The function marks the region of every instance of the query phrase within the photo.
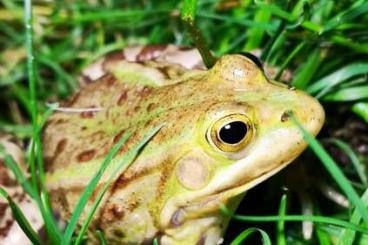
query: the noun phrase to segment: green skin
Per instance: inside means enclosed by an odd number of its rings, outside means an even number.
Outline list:
[[[290,110],[306,130],[316,136],[323,124],[324,114],[322,107],[315,99],[302,92],[268,80],[260,69],[249,59],[240,55],[225,55],[219,59],[211,70],[187,69],[181,66],[161,61],[148,61],[141,63],[133,63],[117,59],[105,60],[104,67],[105,75],[81,89],[65,106],[73,108],[97,108],[102,110],[94,112],[71,113],[57,112],[52,116],[44,130],[43,141],[47,173],[47,187],[50,191],[54,208],[61,213],[62,219],[68,219],[81,193],[110,149],[124,133],[129,132],[133,134],[114,159],[100,183],[99,187],[105,182],[116,162],[151,129],[163,123],[163,128],[151,140],[131,165],[118,173],[99,207],[89,231],[90,243],[97,242],[94,231],[101,228],[109,244],[139,244],[159,238],[160,244],[216,244],[221,238],[228,222],[219,212],[219,207],[224,204],[234,211],[242,193],[276,173],[297,157],[307,147],[301,133],[286,115]],[[235,114],[247,116],[249,127],[246,144],[230,151],[222,141],[223,148],[218,146],[211,135],[219,120]],[[86,207],[81,219],[85,218],[90,206]]]

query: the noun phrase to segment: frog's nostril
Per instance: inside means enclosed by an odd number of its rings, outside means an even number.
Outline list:
[[[289,118],[292,114],[293,113],[292,110],[286,110],[286,112],[285,110],[281,116],[281,122],[285,122],[289,120]]]

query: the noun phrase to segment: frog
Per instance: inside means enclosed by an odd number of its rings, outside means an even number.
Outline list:
[[[202,244],[209,245],[222,243],[224,233],[231,217],[219,212],[224,206],[233,213],[247,191],[282,170],[302,153],[307,146],[302,133],[291,116],[309,133],[316,136],[321,129],[325,118],[323,108],[317,100],[304,92],[269,78],[255,57],[244,54],[227,54],[219,57],[213,67],[206,69],[197,50],[170,45],[144,47],[134,47],[111,53],[100,59],[83,71],[80,80],[84,86],[60,106],[47,121],[42,133],[43,154],[46,174],[46,186],[50,194],[52,207],[66,223],[69,219],[82,193],[110,151],[127,134],[131,135],[112,159],[112,165],[125,155],[149,132],[159,126],[158,132],[148,141],[129,165],[117,171],[98,207],[87,232],[88,244],[99,244],[97,230],[102,232],[108,244],[150,244],[155,240],[161,245]],[[108,168],[94,191],[79,220],[80,224],[85,220],[97,193],[106,182],[112,170]]]

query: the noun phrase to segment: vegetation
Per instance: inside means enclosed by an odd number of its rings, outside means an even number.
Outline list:
[[[258,53],[263,63],[279,68],[274,75],[276,79],[284,79],[283,72],[291,73],[292,77],[283,81],[311,94],[321,101],[326,109],[326,123],[318,142],[305,133],[311,147],[298,161],[298,165],[275,177],[250,191],[233,220],[225,237],[225,243],[240,244],[248,239],[260,239],[252,233],[259,233],[264,245],[273,242],[279,244],[350,244],[367,242],[368,206],[367,176],[368,148],[368,2],[364,0],[297,0],[293,1],[281,0],[274,1],[248,0],[204,0],[196,1],[187,1],[187,14],[201,31],[203,38],[217,57],[227,53],[252,52]],[[85,194],[77,211],[65,232],[58,229],[48,203],[48,196],[45,189],[40,142],[40,127],[56,106],[51,103],[65,98],[78,88],[77,76],[83,68],[97,58],[111,51],[133,44],[152,44],[171,43],[179,45],[193,45],[193,39],[188,35],[180,18],[182,2],[177,0],[156,1],[152,0],[135,1],[131,0],[45,1],[26,1],[0,0],[0,105],[0,131],[13,134],[27,143],[27,158],[31,175],[29,181],[10,157],[1,149],[5,163],[12,169],[19,182],[39,206],[46,225],[46,231],[51,244],[69,244],[80,212],[89,196]],[[35,244],[42,244],[41,240],[25,219],[21,211],[4,190],[0,188],[0,195],[7,198],[17,219],[26,233]],[[339,196],[340,191],[349,200],[350,208],[341,207],[320,194],[329,192]],[[131,157],[156,132],[152,132],[131,151]],[[307,228],[310,221],[315,222],[313,235],[309,237]],[[82,241],[83,234],[79,233],[72,242],[77,244]],[[98,172],[88,188],[93,188],[98,178]],[[105,160],[107,165],[114,152],[113,148]],[[294,223],[304,221],[304,228]],[[129,155],[123,164],[129,164]],[[224,206],[223,215],[229,214]],[[290,184],[291,178],[299,181]],[[298,177],[301,171],[306,177]],[[212,56],[206,64],[211,65]],[[333,195],[327,196],[337,202]],[[302,211],[298,199],[302,200]],[[103,244],[103,234],[99,233]],[[303,203],[311,204],[306,208]]]

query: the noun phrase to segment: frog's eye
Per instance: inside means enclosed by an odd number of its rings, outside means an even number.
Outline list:
[[[222,151],[227,152],[236,152],[242,149],[249,143],[252,138],[253,134],[253,127],[250,119],[246,116],[242,114],[233,114],[224,117],[215,122],[211,128],[210,132],[210,136],[211,140],[216,147]]]

